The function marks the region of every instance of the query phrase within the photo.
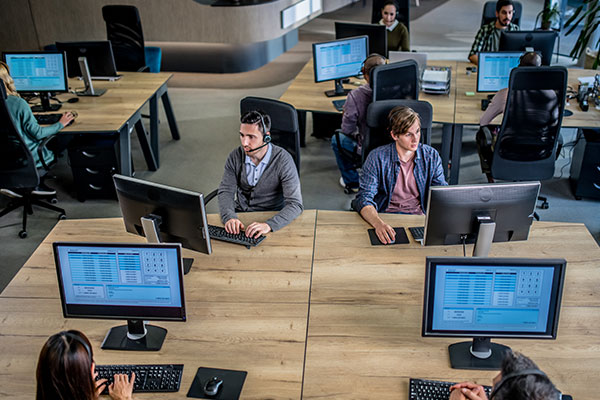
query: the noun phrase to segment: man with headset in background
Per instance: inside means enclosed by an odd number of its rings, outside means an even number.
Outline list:
[[[241,116],[240,134],[241,146],[231,152],[226,162],[223,177],[218,190],[218,197],[221,219],[228,233],[238,234],[245,229],[246,236],[256,238],[269,232],[281,229],[301,214],[303,210],[299,176],[291,155],[284,149],[271,143],[270,129],[272,119],[262,111],[250,111]],[[250,212],[252,211],[280,211],[265,222],[253,222],[246,227],[238,218],[236,212]]]
[[[541,371],[533,361],[527,357],[519,353],[508,352],[503,361],[501,371],[493,380],[493,387],[490,400],[559,400],[561,397],[560,393],[555,387],[545,373]],[[450,400],[488,400],[484,388],[480,385],[470,382],[464,382],[451,386]]]

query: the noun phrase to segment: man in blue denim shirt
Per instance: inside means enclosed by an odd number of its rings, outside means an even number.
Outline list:
[[[427,196],[430,186],[447,185],[443,172],[441,158],[435,149],[427,145],[420,144],[420,122],[418,114],[410,108],[400,106],[394,108],[389,115],[391,129],[390,133],[394,142],[380,147],[372,151],[368,156],[362,170],[359,192],[353,202],[353,206],[370,225],[374,228],[379,239],[383,244],[393,243],[395,239],[395,233],[392,227],[384,222],[379,216],[378,212],[414,214],[423,214],[427,207]]]

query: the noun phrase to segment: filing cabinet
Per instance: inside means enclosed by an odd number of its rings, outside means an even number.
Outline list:
[[[573,153],[570,175],[570,179],[571,185],[575,198],[579,200],[584,197],[600,199],[600,130],[583,129],[583,134],[575,146]]]

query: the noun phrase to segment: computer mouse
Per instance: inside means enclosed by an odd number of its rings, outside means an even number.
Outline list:
[[[209,380],[208,380],[204,386],[203,391],[204,389],[204,394],[208,396],[213,396],[217,395],[223,384],[223,380],[217,377],[214,377]]]
[[[79,98],[77,97],[74,97],[70,98],[66,101],[69,103],[75,103],[79,101]]]

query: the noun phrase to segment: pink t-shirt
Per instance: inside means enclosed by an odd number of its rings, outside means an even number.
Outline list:
[[[399,212],[419,215],[423,214],[419,197],[419,193],[413,171],[415,165],[414,160],[415,156],[413,156],[409,161],[405,162],[400,161],[401,164],[399,174],[386,212],[391,213],[395,213]]]

